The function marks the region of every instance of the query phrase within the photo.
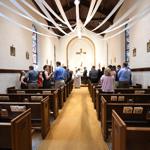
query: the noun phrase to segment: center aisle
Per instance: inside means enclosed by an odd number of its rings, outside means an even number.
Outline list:
[[[45,138],[39,146],[37,150],[108,150],[107,146],[104,142],[101,135],[100,125],[96,117],[96,113],[93,107],[93,104],[90,97],[87,87],[82,87],[79,89],[74,89],[71,94],[67,100],[63,109],[60,113],[57,119],[53,123],[51,126],[51,130],[46,139]]]

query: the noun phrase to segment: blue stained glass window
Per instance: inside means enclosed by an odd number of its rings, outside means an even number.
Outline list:
[[[129,54],[130,46],[130,42],[129,29],[125,30],[125,62],[129,63]],[[126,23],[125,28],[128,27],[128,23],[127,25]]]
[[[35,26],[33,24],[32,26],[32,31],[33,29],[32,36],[32,54],[33,66],[37,66],[38,64],[38,63],[37,59],[38,61],[37,57],[38,59],[37,48],[37,33],[35,33],[36,31],[37,31]],[[34,31],[35,31],[35,32],[34,32]]]

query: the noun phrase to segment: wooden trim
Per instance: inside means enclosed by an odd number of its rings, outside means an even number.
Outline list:
[[[0,69],[0,73],[20,73],[22,70],[12,69]],[[28,70],[23,70],[25,71],[26,71]]]
[[[134,68],[130,70],[133,72],[141,72],[150,71],[150,67],[146,67],[144,68]]]

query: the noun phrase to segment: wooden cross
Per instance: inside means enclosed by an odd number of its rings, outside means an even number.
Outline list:
[[[83,52],[81,48],[80,51],[75,53],[78,55],[86,54],[86,52]],[[83,62],[81,61],[80,67],[82,67],[83,66]]]
[[[81,48],[79,52],[77,52],[75,53],[81,55],[82,54],[86,54],[86,52],[83,52]]]

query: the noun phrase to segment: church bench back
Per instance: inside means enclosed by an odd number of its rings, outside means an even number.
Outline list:
[[[101,120],[102,134],[105,140],[107,140],[109,134],[108,129],[111,128],[111,120],[112,122],[111,114],[113,109],[118,110],[118,109],[122,110],[126,108],[133,107],[143,107],[143,110],[146,111],[150,110],[150,98],[148,102],[144,102],[144,100],[142,103],[142,99],[137,102],[131,101],[133,102],[128,102],[124,101],[120,102],[116,101],[117,102],[109,102],[111,101],[107,102],[106,98],[102,96],[101,109]],[[137,122],[138,121],[136,120],[132,120],[132,119],[131,117],[131,122],[133,121]],[[139,120],[138,120],[139,123],[141,121]]]
[[[42,98],[40,97],[44,97],[49,96],[49,105],[50,105],[49,107],[52,112],[53,110],[53,115],[55,119],[58,115],[58,90],[48,93],[48,91],[45,93],[36,93],[38,92],[32,93],[26,93],[22,90],[21,92],[16,93],[0,94],[0,100],[0,101],[4,101],[5,100],[1,100],[1,98],[5,96],[9,96],[9,100],[12,101],[16,99],[19,103],[19,101],[23,101],[27,99],[29,101],[33,101],[33,97],[34,99],[34,101],[38,101]]]
[[[17,97],[16,95],[16,99],[12,100],[14,101],[4,102],[0,102],[0,108],[2,109],[6,109],[10,111],[12,109],[10,108],[15,106],[16,108],[15,108],[13,108],[18,110],[20,108],[17,108],[18,106],[24,106],[25,108],[26,109],[31,108],[31,114],[32,126],[34,127],[38,127],[36,126],[40,127],[41,131],[41,134],[43,138],[46,136],[50,128],[50,123],[49,106],[49,98],[48,96],[39,101],[25,102],[21,101],[23,102],[18,101],[20,102],[17,101]]]
[[[54,89],[41,89],[43,88],[37,89],[10,89],[9,88],[8,93],[19,93],[17,94],[26,93],[31,93],[32,94],[34,93],[39,94],[39,93],[43,94],[41,93],[46,94],[51,94],[55,92],[59,93],[58,94],[58,100],[59,108],[62,108],[63,107],[64,99],[64,87],[62,87],[58,89],[57,90],[53,88]]]
[[[143,149],[145,150],[149,150],[150,146],[150,122],[149,124],[150,119],[146,118],[146,115],[145,117],[145,121],[147,121],[147,125],[146,123],[144,128],[140,123],[139,125],[137,121],[132,127],[130,123],[129,125],[126,118],[124,121],[124,119],[125,114],[118,113],[118,111],[113,110],[112,113],[112,150],[139,150]],[[134,118],[138,119],[138,116],[140,120],[142,115],[134,114],[132,116],[133,120]],[[130,115],[128,114],[127,114],[128,116]],[[123,114],[124,116],[122,116]]]
[[[137,95],[137,96],[136,98],[137,100],[139,96],[138,95],[142,95],[143,94],[145,95],[150,94],[150,89],[130,89],[122,88],[118,88],[117,90],[116,88],[114,94],[120,94],[121,97],[121,95],[123,96],[125,94],[130,94],[132,96],[133,95]],[[101,89],[97,88],[99,89],[96,89],[96,93],[95,104],[96,109],[98,118],[100,121],[100,114],[99,116],[101,109],[101,96],[106,93],[102,93]],[[125,96],[128,97],[129,97],[131,99],[133,98],[129,96]],[[135,100],[135,97],[134,98]]]
[[[5,119],[1,116],[0,117],[0,149],[4,149],[19,150],[32,150],[31,130],[31,113],[30,109],[27,109],[27,110],[14,116],[13,113],[9,113],[7,118],[10,118],[6,120],[6,116]]]

